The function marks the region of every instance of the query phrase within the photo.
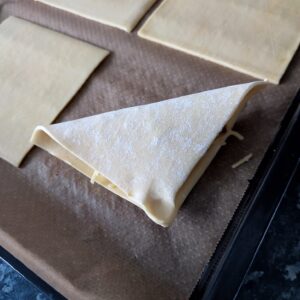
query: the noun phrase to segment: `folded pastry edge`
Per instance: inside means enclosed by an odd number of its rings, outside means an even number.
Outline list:
[[[134,196],[120,187],[107,176],[92,166],[73,152],[61,142],[44,126],[37,126],[33,132],[31,139],[31,143],[39,147],[68,164],[84,175],[91,179],[91,183],[97,182],[100,185],[124,199],[132,203],[142,209],[150,219],[159,225],[166,227],[170,226],[174,220],[182,204],[188,195],[214,158],[221,147],[225,144],[226,140],[232,134],[232,129],[237,119],[239,114],[246,104],[247,101],[259,90],[264,87],[267,83],[263,81],[255,81],[246,89],[241,97],[241,102],[228,121],[221,132],[215,138],[204,155],[199,160],[186,179],[183,185],[175,193],[173,203],[163,203],[163,201],[158,201],[154,204],[151,199],[143,199],[146,201],[136,201]]]
[[[184,183],[178,190],[176,193],[175,202],[175,210],[172,218],[167,222],[165,226],[161,224],[162,226],[166,227],[170,225],[173,221],[176,216],[179,209],[190,192],[201,177],[205,172],[208,167],[215,157],[222,146],[226,145],[226,141],[228,137],[232,135],[236,137],[236,133],[232,130],[237,120],[240,113],[244,108],[250,98],[260,90],[264,88],[268,83],[265,81],[255,81],[246,89],[241,97],[241,101],[239,105],[236,110],[235,110],[222,130],[216,137],[212,143],[211,143],[206,152],[199,160],[186,179]]]

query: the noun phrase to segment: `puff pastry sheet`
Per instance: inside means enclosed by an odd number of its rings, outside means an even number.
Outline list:
[[[33,129],[39,124],[50,124],[83,84],[94,69],[105,57],[109,53],[104,50],[26,21],[11,16],[0,25],[0,95],[0,157],[17,167],[31,147],[30,139]]]
[[[33,143],[69,164],[90,178],[92,182],[96,182],[125,199],[140,207],[155,222],[163,226],[169,226],[174,219],[179,208],[192,188],[209,164],[228,136],[239,112],[243,107],[250,93],[262,85],[262,81],[252,83],[233,86],[190,95],[151,104],[127,108],[85,118],[44,127],[40,126],[35,129],[32,138]]]
[[[35,0],[37,1],[69,12],[86,18],[130,32],[136,25],[148,10],[157,0]]]
[[[265,79],[273,83],[279,83],[280,80],[299,45],[300,39],[300,0],[263,0],[251,1],[229,0],[224,1],[216,0],[184,0],[165,0],[146,22],[138,34],[142,37],[211,61],[258,78]]]

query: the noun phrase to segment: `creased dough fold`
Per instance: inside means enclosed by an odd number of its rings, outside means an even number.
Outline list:
[[[155,222],[163,226],[169,226],[174,219],[179,208],[193,187],[230,134],[238,114],[251,94],[264,84],[263,82],[254,82],[204,92],[185,96],[147,105],[137,106],[49,126],[38,126],[31,137],[33,143],[69,164],[82,173],[114,193],[140,207]]]

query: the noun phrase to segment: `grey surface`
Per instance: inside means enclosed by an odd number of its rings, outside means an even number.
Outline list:
[[[271,85],[254,97],[240,117],[235,129],[245,136],[245,141],[240,142],[231,137],[187,199],[173,225],[166,230],[148,219],[141,210],[97,185],[91,185],[88,179],[57,159],[36,148],[31,151],[19,170],[0,160],[0,242],[11,252],[44,279],[69,298],[94,299],[187,299],[214,250],[235,210],[267,147],[276,132],[278,125],[297,89],[300,72],[300,56],[298,51],[280,86]],[[109,50],[112,54],[95,72],[55,122],[70,120],[115,109],[157,101],[186,94],[254,80],[252,78],[194,57],[148,42],[137,37],[136,32],[129,34],[28,0],[6,1],[1,7],[0,18],[15,15],[81,39]],[[231,164],[251,152],[255,155],[249,163],[235,170],[231,169]]]
[[[245,279],[242,287],[236,300],[262,300],[266,299],[283,300],[296,300],[300,299],[300,202],[300,163],[298,169],[286,192],[286,193],[270,226],[263,242],[259,249],[254,261]]]
[[[52,299],[45,294],[39,290],[32,284],[19,274],[9,265],[2,259],[0,257],[0,300],[50,300]]]

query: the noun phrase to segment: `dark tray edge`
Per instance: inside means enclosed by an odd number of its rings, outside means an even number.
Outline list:
[[[282,121],[278,133],[266,152],[262,161],[258,168],[256,173],[249,186],[241,202],[228,226],[209,263],[201,275],[199,280],[189,300],[202,299],[206,300],[211,299],[234,299],[237,295],[242,284],[244,278],[256,254],[258,249],[284,195],[287,187],[291,180],[299,162],[300,148],[300,143],[297,144],[297,135],[300,131],[300,90],[299,90]]]

